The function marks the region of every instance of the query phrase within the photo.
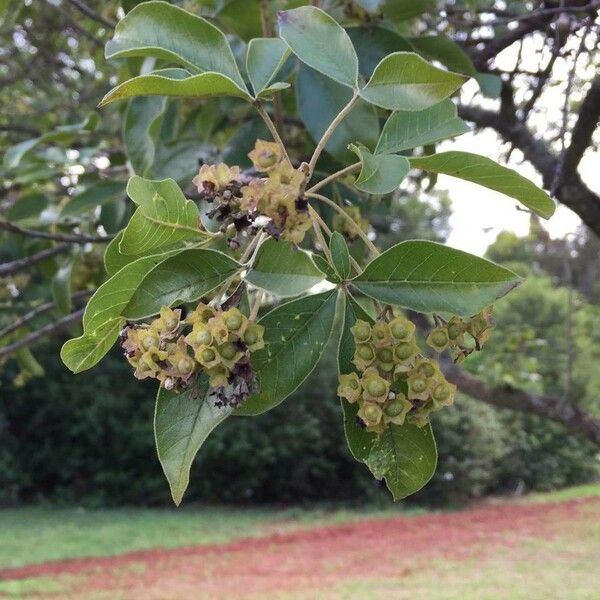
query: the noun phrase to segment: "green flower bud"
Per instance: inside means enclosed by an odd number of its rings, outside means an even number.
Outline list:
[[[386,393],[386,386],[384,380],[379,380],[373,379],[367,383],[366,390],[370,396],[376,397],[380,397]]]
[[[264,341],[263,337],[264,331],[264,327],[253,322],[249,322],[246,330],[243,336],[243,340],[246,345],[249,352],[253,352],[260,349],[264,347]]]
[[[205,329],[200,329],[195,333],[193,335],[193,340],[196,345],[209,345],[212,341],[212,335],[209,329],[203,328]]]
[[[378,360],[382,362],[383,363],[392,363],[393,361],[394,356],[393,352],[391,348],[382,348],[378,350],[377,355]]]
[[[193,371],[195,366],[194,362],[191,358],[187,357],[179,360],[177,364],[177,369],[181,374],[185,375],[189,375]]]
[[[363,390],[363,397],[365,401],[384,402],[387,398],[390,387],[390,383],[379,375],[377,369],[371,368],[364,373],[361,383]]]
[[[238,350],[232,342],[229,342],[224,344],[219,347],[219,353],[224,359],[228,360],[232,360],[238,352]]]
[[[395,398],[387,402],[384,407],[384,423],[393,423],[397,425],[402,425],[404,422],[407,414],[412,408],[412,403],[409,402],[403,394],[398,394]]]
[[[448,406],[452,404],[454,400],[456,392],[456,386],[445,381],[435,386],[432,392],[431,397],[433,401],[434,410],[438,410],[444,406]]]
[[[374,426],[380,423],[383,413],[381,407],[376,404],[368,402],[365,402],[361,407],[357,413],[357,416],[362,419],[364,423],[368,426]]]
[[[158,347],[160,343],[160,339],[155,335],[149,334],[143,337],[142,344],[142,348],[145,350],[149,350],[152,348]]]
[[[415,324],[403,317],[397,317],[391,321],[389,325],[390,332],[393,338],[397,340],[409,340],[413,336],[415,329]]]
[[[337,391],[338,396],[344,398],[352,403],[358,400],[361,394],[361,385],[357,374],[354,371],[353,373],[340,375]]]
[[[368,341],[371,337],[371,327],[369,323],[365,321],[361,320],[357,320],[355,324],[351,329],[354,339],[358,342],[364,342]]]
[[[364,360],[372,360],[374,357],[374,351],[372,347],[366,344],[362,344],[357,347],[356,352],[359,357]]]
[[[381,346],[387,344],[390,340],[391,335],[387,323],[379,322],[375,323],[371,329],[372,343],[376,346]]]
[[[433,361],[427,360],[423,360],[418,362],[416,366],[416,370],[419,374],[428,379],[434,377],[438,371],[437,370],[436,366]]]
[[[438,352],[442,352],[448,345],[449,341],[447,329],[440,327],[432,330],[429,334],[426,341],[427,345],[428,345]]]
[[[426,379],[421,375],[417,373],[413,373],[407,380],[408,390],[408,398],[413,399],[426,400],[429,394],[429,385]]]
[[[207,348],[202,351],[201,356],[204,362],[210,362],[214,361],[216,357],[216,354],[213,349]]]
[[[223,313],[223,319],[224,323],[228,330],[233,332],[237,332],[242,328],[245,319],[241,312],[237,308],[233,308]]]
[[[412,357],[415,353],[415,349],[413,343],[404,342],[395,347],[394,354],[395,358],[400,361],[405,361]]]

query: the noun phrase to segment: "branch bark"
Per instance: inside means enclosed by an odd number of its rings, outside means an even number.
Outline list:
[[[511,143],[522,152],[526,160],[530,162],[542,176],[544,188],[550,189],[557,171],[559,159],[548,148],[543,140],[536,138],[529,128],[523,123],[517,120],[513,110],[512,117],[508,111],[501,111],[500,114],[489,110],[471,106],[459,106],[459,115],[466,120],[472,122],[479,127],[488,127],[493,129],[506,141]],[[582,220],[596,235],[600,236],[600,196],[588,188],[575,169],[569,170],[565,169],[561,183],[555,193],[556,197],[559,201],[579,215]]]
[[[115,237],[114,235],[98,236],[79,234],[69,234],[51,233],[35,230],[23,228],[11,222],[0,219],[0,229],[1,229],[24,236],[34,238],[44,239],[74,244],[99,243],[108,243]]]
[[[0,276],[9,276],[28,268],[40,262],[58,254],[64,253],[70,250],[70,244],[62,244],[39,252],[30,256],[5,263],[0,264]]]
[[[496,407],[512,409],[537,415],[561,424],[573,433],[586,438],[600,447],[600,420],[571,402],[562,398],[533,393],[507,386],[497,387],[491,387],[475,376],[466,372],[452,363],[444,364],[443,369],[447,379],[456,385],[460,391],[471,397]]]

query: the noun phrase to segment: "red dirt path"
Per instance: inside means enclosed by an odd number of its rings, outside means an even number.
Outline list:
[[[89,597],[92,591],[104,591],[108,596],[135,600],[205,598],[212,600],[231,600],[261,597],[272,598],[285,591],[322,590],[350,579],[373,578],[397,578],[412,572],[424,564],[438,559],[461,560],[475,557],[479,560],[501,549],[517,549],[530,539],[551,539],[576,518],[600,519],[600,498],[590,498],[562,503],[518,504],[487,506],[460,512],[418,516],[402,516],[386,519],[369,519],[344,525],[321,527],[288,534],[276,534],[256,539],[244,539],[233,543],[169,549],[154,549],[113,557],[78,559],[0,570],[0,581],[45,576],[76,575],[75,587],[68,597]]]

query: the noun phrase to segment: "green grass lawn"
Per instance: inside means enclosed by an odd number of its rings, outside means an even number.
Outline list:
[[[100,510],[38,508],[0,509],[0,568],[12,567],[76,557],[112,555],[161,546],[170,548],[188,545],[220,543],[243,537],[254,537],[278,531],[290,531],[309,526],[344,522],[366,517],[389,517],[395,514],[418,513],[423,510],[411,510],[391,503],[388,508],[339,509],[331,510],[322,508],[264,509],[201,508],[163,509],[122,509]],[[560,501],[589,496],[600,496],[600,484],[571,488],[546,494],[536,494],[526,497],[523,501]]]
[[[112,555],[161,546],[171,548],[189,545],[219,543],[241,538],[265,535],[274,531],[290,531],[312,525],[344,522],[363,517],[366,510],[352,509],[247,509],[217,508],[121,509],[100,510],[33,508],[26,508],[0,510],[0,568],[12,567],[76,557]],[[390,508],[369,510],[369,517],[388,516],[409,511],[390,503]],[[415,513],[424,511],[410,510]]]

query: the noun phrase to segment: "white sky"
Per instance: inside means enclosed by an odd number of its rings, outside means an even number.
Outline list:
[[[452,231],[448,240],[448,245],[480,255],[484,253],[488,245],[493,242],[500,231],[509,230],[521,235],[526,234],[529,228],[529,214],[516,209],[517,202],[503,195],[474,184],[446,176],[439,176],[437,188],[448,190],[453,212],[450,221]],[[535,183],[541,186],[541,178],[529,163],[521,162],[522,156],[517,150],[513,152],[510,162],[506,163],[502,155],[504,148],[499,137],[489,128],[475,134],[470,133],[440,145],[439,150],[460,150],[481,154],[515,170]],[[563,85],[546,90],[540,99],[544,110],[534,123],[542,132],[545,125],[544,120],[555,122],[562,117],[561,111],[564,100],[564,90]],[[581,221],[577,215],[563,205],[558,205],[555,215],[548,221],[542,220],[543,225],[553,238],[560,238],[576,230]],[[579,166],[579,171],[585,183],[593,190],[600,193],[600,153],[588,149]],[[548,60],[546,53],[540,62],[536,48],[542,41],[534,37],[524,44],[520,67],[535,72]],[[499,54],[494,64],[507,72],[514,68],[517,55],[516,44]],[[555,65],[554,76],[562,82],[566,81],[571,64],[559,59]],[[463,88],[466,101],[470,96],[478,101],[481,97],[475,83],[471,81]],[[497,101],[484,100],[481,105],[497,110]],[[585,69],[591,67],[577,64],[582,76]],[[582,90],[573,90],[573,96],[579,95]]]

